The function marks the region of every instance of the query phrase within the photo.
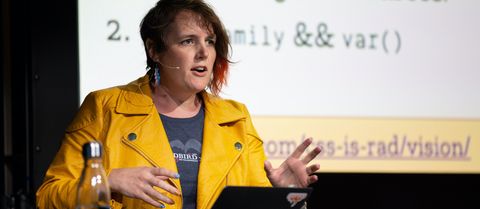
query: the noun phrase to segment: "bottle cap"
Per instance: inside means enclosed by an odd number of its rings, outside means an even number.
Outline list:
[[[85,159],[94,158],[98,158],[102,156],[102,148],[100,143],[95,141],[93,141],[91,142],[85,143],[83,146],[83,156]]]

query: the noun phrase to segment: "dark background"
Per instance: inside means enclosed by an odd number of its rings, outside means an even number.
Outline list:
[[[1,208],[34,208],[35,192],[42,180],[47,167],[58,149],[65,129],[77,110],[79,101],[78,70],[77,1],[65,0],[50,1],[26,0],[1,0],[2,53],[2,98],[2,156],[2,189]]]
[[[26,0],[2,0],[1,7],[1,56],[2,71],[0,75],[1,83],[1,109],[0,114],[2,121],[0,128],[2,135],[1,158],[3,165],[0,177],[2,192],[0,208],[35,208],[35,191],[41,183],[45,172],[60,144],[64,130],[73,117],[78,107],[79,99],[79,89],[77,1],[73,0],[42,1]],[[313,185],[314,191],[309,201],[309,208],[378,208],[387,209],[406,208],[410,209],[423,208],[480,209],[480,174],[370,174],[340,173],[320,173],[319,182]]]

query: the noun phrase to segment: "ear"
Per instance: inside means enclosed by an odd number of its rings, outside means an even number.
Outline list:
[[[147,49],[148,55],[153,61],[158,62],[159,57],[159,53],[156,50],[156,45],[155,41],[151,40],[152,39],[147,38],[146,43],[146,45],[145,43]]]

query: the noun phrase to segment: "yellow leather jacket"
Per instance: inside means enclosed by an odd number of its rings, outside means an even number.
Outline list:
[[[158,113],[152,101],[148,76],[144,76],[124,86],[115,87],[90,93],[86,98],[73,121],[67,129],[60,149],[50,166],[47,172],[43,183],[38,190],[36,195],[38,208],[74,208],[76,193],[76,189],[83,165],[81,150],[83,144],[95,139],[101,142],[104,147],[103,164],[108,176],[109,172],[115,168],[146,166],[162,167],[178,172],[171,148]],[[271,186],[263,167],[263,163],[266,159],[261,141],[252,124],[250,116],[245,106],[234,101],[221,99],[204,91],[200,93],[204,102],[205,112],[204,131],[201,160],[198,177],[197,209],[204,209],[211,208],[223,188],[228,185],[259,186]],[[126,208],[130,209],[155,208],[141,200],[121,196],[112,198],[111,205],[114,209]],[[169,208],[182,209],[182,197],[170,194],[156,187],[156,189],[176,201],[174,205],[165,205]],[[179,179],[170,179],[169,182],[181,191]]]

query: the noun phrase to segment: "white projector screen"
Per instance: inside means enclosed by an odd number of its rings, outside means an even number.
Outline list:
[[[348,172],[403,172],[480,173],[480,51],[480,1],[470,0],[300,0],[229,1],[210,0],[209,2],[223,21],[228,31],[233,49],[232,60],[236,62],[231,67],[228,86],[223,90],[222,97],[234,99],[246,104],[263,139],[268,157],[280,161],[306,136],[311,136],[318,145],[324,147],[324,152],[317,160],[321,163],[323,171]],[[145,74],[146,59],[139,33],[140,20],[157,1],[151,0],[136,1],[130,0],[79,0],[80,95],[82,100],[90,91],[127,83]]]

